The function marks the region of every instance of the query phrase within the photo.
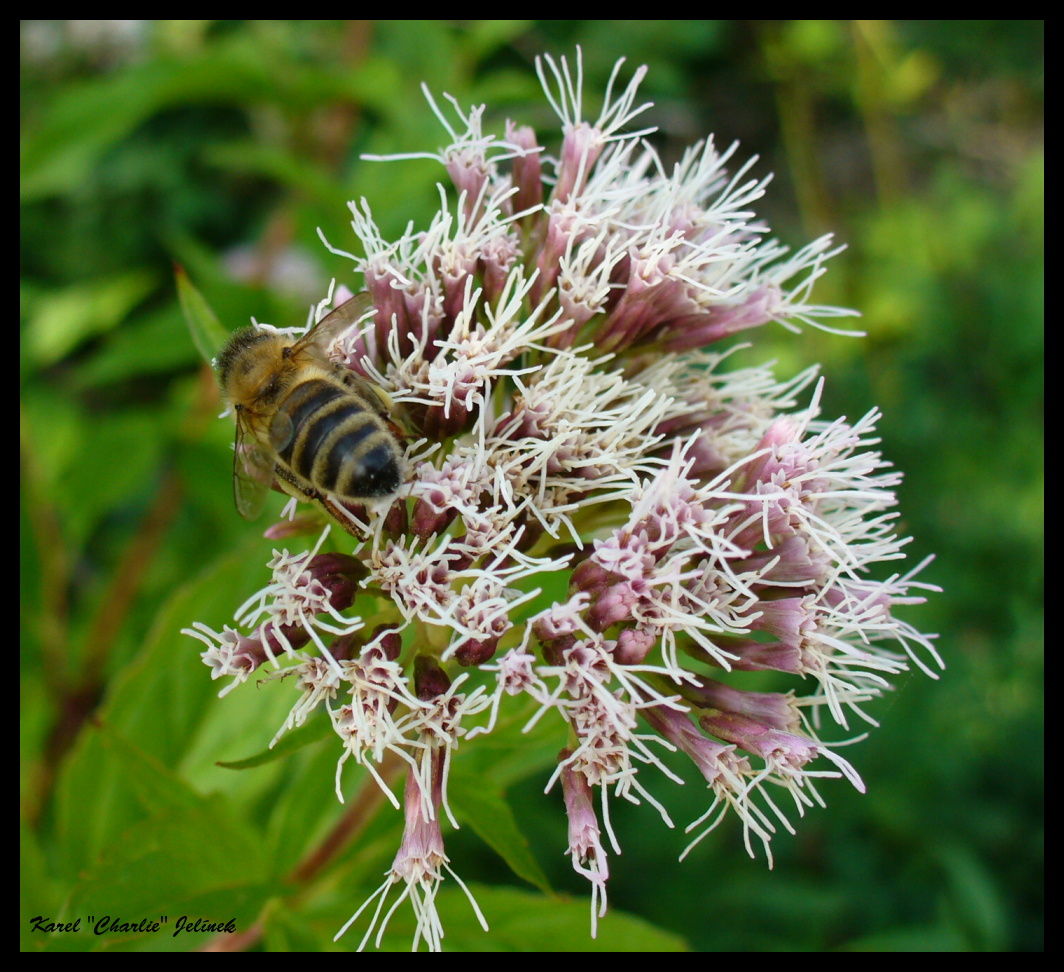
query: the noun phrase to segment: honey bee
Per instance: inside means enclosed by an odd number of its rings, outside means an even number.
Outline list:
[[[363,292],[334,309],[299,339],[250,327],[234,333],[216,360],[220,385],[235,414],[234,494],[237,511],[248,520],[260,515],[269,490],[275,479],[284,491],[302,500],[317,501],[335,515],[334,503],[382,499],[397,493],[403,478],[403,451],[400,445],[401,432],[389,418],[381,392],[364,379],[327,357],[326,346],[373,307],[369,295]]]

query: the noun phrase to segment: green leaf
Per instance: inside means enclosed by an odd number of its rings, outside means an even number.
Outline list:
[[[155,758],[109,726],[91,732],[92,739],[88,746],[99,760],[121,768],[122,781],[139,808],[139,817],[103,845],[81,871],[64,913],[70,918],[111,915],[132,922],[165,915],[174,920],[181,914],[216,921],[234,919],[245,928],[255,917],[269,893],[263,882],[268,871],[245,824],[233,816],[226,801],[201,796]],[[92,947],[172,947],[172,931],[164,926],[165,931],[109,934],[94,938]],[[206,936],[195,936],[198,944]]]
[[[322,926],[306,921],[300,913],[291,910],[279,902],[271,903],[263,917],[264,941],[267,952],[302,952],[307,953],[342,950],[331,942],[332,935],[327,926]]]
[[[210,364],[229,338],[229,332],[224,329],[207,301],[191,282],[182,267],[178,266],[175,272],[179,299],[195,346],[205,361]]]
[[[285,73],[272,71],[258,52],[240,37],[231,43],[215,43],[198,56],[151,59],[120,72],[65,87],[43,111],[38,124],[20,143],[20,198],[25,201],[74,191],[89,180],[90,174],[107,150],[148,118],[172,105],[205,102],[221,103],[264,98],[277,90],[272,80]]]
[[[20,884],[19,907],[21,951],[35,951],[41,948],[40,935],[30,931],[29,921],[36,916],[51,918],[58,915],[63,902],[63,888],[50,879],[46,855],[40,843],[39,835],[30,828],[24,818],[20,820]]]
[[[940,849],[940,856],[950,878],[950,905],[957,922],[969,936],[975,948],[982,951],[1000,951],[1007,947],[1009,921],[1005,912],[1002,895],[993,878],[982,863],[969,848],[958,846],[947,846]]]
[[[642,919],[612,909],[598,923],[597,936],[593,940],[590,933],[590,895],[584,899],[544,895],[507,888],[470,885],[470,889],[488,924],[489,932],[482,929],[466,896],[459,888],[444,886],[435,899],[445,935],[443,946],[446,951],[581,952],[677,952],[687,950],[687,944],[678,936],[658,928]],[[389,922],[382,949],[408,950],[413,939],[414,920],[408,906],[402,905]],[[351,948],[355,948],[366,928],[365,913],[349,932]]]
[[[526,31],[535,22],[518,20],[475,20],[468,23],[466,39],[474,56],[479,60],[484,59]]]
[[[844,950],[855,952],[960,952],[969,950],[969,945],[957,929],[942,925],[900,927],[890,931],[867,936],[847,943]]]
[[[75,386],[79,389],[102,387],[144,376],[173,371],[195,364],[199,360],[196,350],[188,340],[185,320],[175,304],[171,303],[158,312],[136,320],[136,326],[123,327],[89,357],[77,365]]]
[[[114,328],[155,288],[156,274],[145,270],[135,270],[120,275],[72,285],[61,290],[38,297],[33,308],[25,336],[26,350],[37,366],[46,367],[61,360],[80,344],[89,339]]]
[[[220,168],[233,172],[263,176],[302,195],[325,213],[344,211],[347,203],[347,193],[327,167],[286,148],[278,146],[265,146],[249,140],[216,146],[205,152],[205,161]]]
[[[488,780],[496,792],[504,792],[507,787],[532,775],[554,769],[560,751],[566,744],[568,728],[554,713],[547,713],[527,732],[523,731],[539,706],[533,699],[508,698],[501,709],[496,726],[490,734],[478,736],[468,744],[463,744],[455,757],[454,772],[479,781],[480,787]]]
[[[287,756],[309,745],[334,734],[331,724],[327,718],[316,716],[302,726],[285,733],[274,747],[265,749],[250,757],[233,761],[218,761],[217,766],[233,770],[244,770],[264,765]]]
[[[264,566],[270,546],[258,539],[217,562],[164,603],[139,655],[125,664],[113,682],[98,719],[169,770],[181,766],[184,778],[202,791],[225,790],[239,780],[242,794],[262,785],[268,774],[232,774],[215,767],[215,760],[263,745],[277,729],[291,700],[278,693],[258,692],[251,685],[218,701],[218,688],[198,656],[203,646],[180,631],[196,620],[205,620],[217,627],[239,602],[267,576]],[[57,785],[57,854],[73,872],[85,867],[144,814],[138,784],[129,766],[102,745],[98,733],[86,733],[64,763]]]
[[[283,873],[289,873],[296,862],[317,851],[360,801],[365,791],[371,799],[377,796],[377,784],[363,767],[349,759],[345,765],[341,780],[346,803],[339,803],[335,790],[336,768],[345,749],[335,736],[320,746],[311,747],[284,763],[285,775],[275,790],[267,811],[265,847],[274,860],[288,863]],[[368,881],[377,881],[400,844],[403,816],[381,795],[367,827],[336,861],[330,864],[328,873],[351,870],[350,855],[358,859],[353,868]],[[331,878],[326,877],[324,883],[331,884]]]
[[[451,776],[448,801],[458,817],[472,828],[506,863],[517,876],[527,881],[546,893],[551,891],[549,882],[532,853],[528,840],[520,829],[509,804],[501,794],[483,786],[483,780],[456,773]]]
[[[127,516],[148,502],[155,489],[166,440],[159,432],[164,426],[163,410],[143,405],[140,409],[81,416],[84,424],[69,463],[54,485],[54,495],[66,514],[67,536],[72,544],[79,545],[86,541],[107,517],[117,514]],[[35,416],[35,430],[40,428],[38,423],[41,416]]]

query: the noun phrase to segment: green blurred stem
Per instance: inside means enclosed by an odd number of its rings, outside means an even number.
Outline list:
[[[145,516],[139,529],[130,540],[86,637],[84,656],[85,662],[83,681],[94,682],[101,678],[110,650],[149,571],[149,567],[180,507],[183,495],[183,486],[174,472],[166,471],[163,477],[154,501]]]
[[[767,73],[773,78],[781,136],[804,228],[807,232],[818,235],[829,231],[837,225],[831,193],[828,188],[822,165],[822,148],[818,140],[815,106],[816,98],[807,67],[791,54],[781,37],[779,24],[765,24],[758,32],[758,41]]]
[[[836,224],[830,194],[827,189],[821,164],[817,138],[814,101],[807,83],[799,76],[775,85],[781,132],[805,231],[817,236]]]
[[[79,676],[53,688],[56,693],[58,717],[48,736],[44,751],[44,767],[39,780],[38,797],[33,806],[38,811],[49,797],[57,766],[76,740],[82,727],[96,709],[104,689],[104,670],[113,644],[144,581],[150,572],[150,566],[180,506],[183,490],[177,476],[168,471],[140,528],[130,540],[86,637],[83,668]]]
[[[898,203],[907,193],[908,179],[902,147],[902,138],[891,112],[883,83],[885,74],[891,60],[891,29],[889,21],[855,20],[853,24],[854,47],[857,64],[857,99],[866,131],[880,206],[885,209]]]
[[[41,588],[40,615],[37,621],[43,664],[43,677],[54,695],[60,695],[68,672],[68,614],[69,564],[57,509],[47,498],[46,485],[31,444],[24,412],[20,403],[20,462],[26,498],[26,509],[40,566]]]

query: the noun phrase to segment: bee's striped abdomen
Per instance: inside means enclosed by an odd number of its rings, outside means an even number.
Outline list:
[[[343,497],[362,499],[388,495],[398,488],[401,478],[394,442],[384,422],[357,397],[341,386],[317,377],[294,387],[281,407],[292,421],[292,440],[277,454],[293,471],[319,489]]]

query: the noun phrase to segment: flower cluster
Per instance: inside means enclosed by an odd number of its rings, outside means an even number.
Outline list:
[[[689,756],[709,789],[707,812],[689,825],[693,845],[733,811],[751,855],[811,806],[822,802],[814,781],[839,776],[862,788],[857,772],[819,734],[826,724],[850,735],[852,719],[875,725],[864,706],[912,663],[929,672],[942,665],[928,638],[894,615],[898,606],[920,600],[916,570],[890,574],[873,566],[904,556],[893,526],[897,475],[874,449],[875,412],[852,424],[820,419],[820,384],[813,370],[781,383],[768,368],[734,368],[714,342],[774,321],[794,330],[851,312],[809,303],[810,289],[834,251],[827,236],[792,254],[772,239],[750,208],[766,187],[707,140],[668,170],[632,122],[649,106],[636,101],[643,69],[616,95],[619,63],[598,119],[583,117],[579,68],[544,58],[539,77],[563,125],[560,153],[550,158],[531,129],[510,123],[501,139],[483,132],[483,108],[446,113],[428,96],[452,141],[437,154],[455,188],[427,229],[385,241],[365,201],[352,205],[353,227],[366,255],[352,258],[376,312],[335,341],[332,357],[388,393],[407,438],[405,485],[396,499],[358,507],[332,496],[330,508],[349,516],[350,553],[276,554],[271,583],[238,609],[238,629],[194,627],[214,676],[243,681],[262,664],[294,674],[300,694],[281,732],[324,707],[341,742],[337,773],[350,758],[373,774],[388,755],[406,765],[405,837],[382,886],[363,946],[395,909],[381,913],[393,884],[415,909],[418,942],[438,949],[443,933],[432,902],[449,869],[441,828],[451,757],[461,742],[492,731],[507,700],[527,695],[541,718],[557,719],[562,750],[554,775],[568,812],[571,863],[592,885],[592,930],[605,909],[609,854],[620,850],[609,816],[609,797],[662,807],[650,792],[654,775],[677,779],[658,754],[678,750]],[[790,691],[751,691],[744,672],[775,672]],[[562,571],[569,593],[551,604],[541,586]]]

